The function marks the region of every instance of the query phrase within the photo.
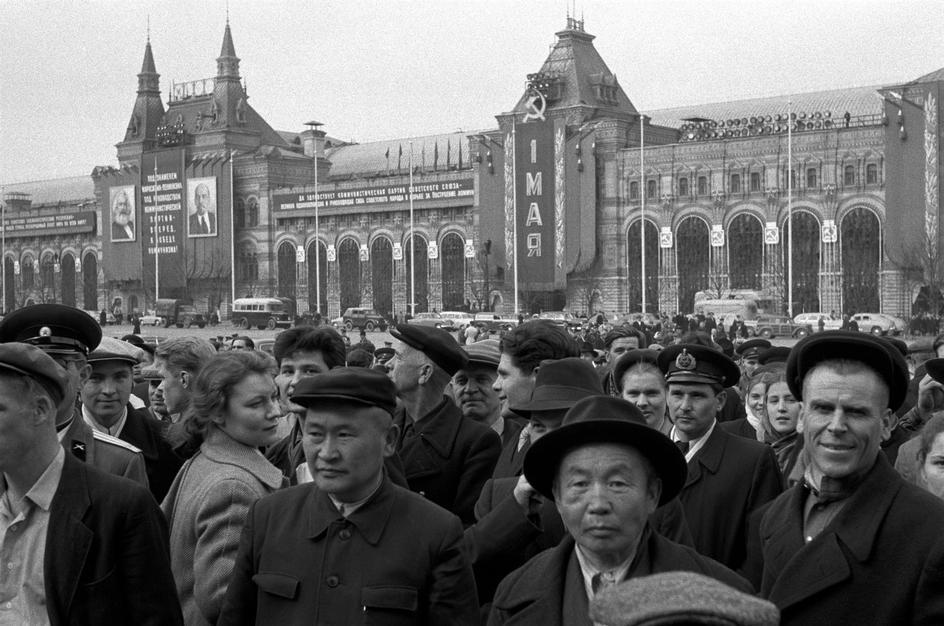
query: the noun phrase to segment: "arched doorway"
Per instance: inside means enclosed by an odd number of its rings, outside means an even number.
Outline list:
[[[627,235],[627,265],[629,312],[642,312],[642,269],[642,243],[640,239],[640,220],[636,220],[630,225]],[[659,242],[659,234],[655,225],[650,221],[646,219],[645,238],[646,294],[646,309],[651,312],[659,311],[659,301],[658,294],[660,265]],[[594,311],[590,308],[588,314]]]
[[[61,258],[60,274],[61,278],[61,298],[62,304],[74,307],[76,303],[75,284],[76,279],[75,262],[74,256],[70,254],[64,254]]]
[[[415,254],[411,254],[411,246],[408,242],[404,250],[404,258],[406,265],[406,288],[407,312],[414,312],[410,305],[413,281],[415,280],[415,312],[428,312],[428,248],[426,240],[421,235],[415,234],[412,239],[415,246]],[[415,256],[416,270],[411,272],[412,259]]]
[[[791,245],[788,225],[785,220],[781,230],[783,237],[783,285],[784,301],[789,305],[789,258],[786,251],[792,250],[793,260],[793,315],[803,312],[815,312],[820,310],[819,303],[820,230],[820,223],[815,216],[805,211],[793,211],[792,227],[795,244]]]
[[[93,252],[89,252],[84,255],[82,264],[83,284],[83,304],[85,310],[99,311],[98,300],[97,269],[97,255]]]
[[[342,314],[347,308],[360,306],[361,300],[359,246],[353,238],[346,238],[340,244],[337,252],[340,293],[340,310]]]
[[[464,243],[461,237],[455,233],[449,233],[443,239],[440,247],[441,257],[442,291],[442,304],[443,310],[465,310],[465,289],[464,278],[465,270]]]
[[[763,261],[763,226],[760,220],[752,214],[742,213],[734,218],[729,224],[727,233],[729,278],[731,289],[747,289],[760,290],[762,285]]]
[[[392,319],[393,299],[392,291],[393,273],[392,242],[388,237],[376,237],[372,243],[370,256],[374,310],[388,319]]]
[[[855,207],[843,217],[840,227],[840,235],[842,274],[843,310],[847,312],[877,312],[880,308],[880,301],[878,277],[881,259],[881,228],[879,220],[874,212],[864,207]]]
[[[4,260],[4,292],[3,313],[5,314],[16,307],[15,288],[15,284],[14,261],[12,257],[7,256]]]
[[[55,260],[52,253],[47,252],[42,257],[40,265],[40,290],[42,294],[42,302],[53,303],[57,302],[57,289],[55,273]]]
[[[297,268],[296,267],[296,250],[294,245],[290,242],[286,241],[279,246],[277,254],[277,296],[282,297],[296,299]]]
[[[684,313],[693,312],[695,295],[698,291],[705,290],[709,287],[709,231],[707,223],[704,219],[696,216],[690,216],[683,219],[678,225],[675,239],[679,284],[679,310]]]
[[[327,250],[323,242],[313,242],[309,244],[306,256],[308,272],[309,298],[309,311],[313,312],[317,310],[316,287],[320,292],[320,303],[322,316],[327,315],[328,304],[327,299],[327,289],[329,277],[329,265],[327,261]],[[317,245],[318,252],[318,276],[316,276],[315,251]]]

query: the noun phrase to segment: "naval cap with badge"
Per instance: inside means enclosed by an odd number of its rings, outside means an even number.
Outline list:
[[[38,304],[18,309],[4,317],[0,324],[0,343],[18,342],[33,345],[50,354],[77,354],[87,355],[98,346],[102,338],[102,331],[99,323],[87,313],[77,308],[59,304]]]
[[[771,342],[765,339],[759,338],[755,338],[741,343],[735,350],[739,357],[743,359],[757,358],[764,352],[772,347]]]
[[[58,405],[66,395],[69,384],[68,375],[51,357],[38,347],[23,343],[12,342],[0,344],[0,371],[13,372],[31,378],[48,391],[53,400],[54,404]]]
[[[659,353],[658,364],[668,384],[677,383],[709,384],[730,387],[737,385],[740,378],[740,370],[733,360],[717,350],[698,344],[677,344],[667,348]]]
[[[392,416],[396,405],[396,390],[393,382],[385,373],[362,367],[337,367],[319,375],[303,378],[296,386],[290,401],[308,408],[315,407],[321,401],[328,399],[339,400],[359,405],[379,407]]]
[[[810,335],[798,342],[792,349],[786,365],[786,377],[789,389],[795,398],[802,401],[803,382],[807,374],[819,363],[830,360],[855,361],[860,362],[871,370],[887,384],[889,392],[888,408],[895,412],[904,401],[907,393],[910,378],[907,363],[899,350],[883,339],[863,332],[839,330],[831,330]]]
[[[434,363],[451,376],[468,364],[468,357],[450,333],[437,328],[407,324],[399,324],[389,331],[392,336],[404,343],[422,352]]]

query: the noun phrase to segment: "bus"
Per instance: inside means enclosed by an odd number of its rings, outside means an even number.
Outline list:
[[[776,314],[774,299],[759,291],[751,290],[727,290],[720,299],[716,293],[700,291],[695,294],[694,305],[694,312],[704,314],[711,312],[719,322],[723,322],[726,328],[738,315],[751,327],[758,316]]]
[[[292,325],[293,319],[283,299],[263,297],[261,298],[239,298],[234,300],[231,317],[233,324],[237,327],[244,330],[253,327],[271,330],[281,327],[287,328]]]

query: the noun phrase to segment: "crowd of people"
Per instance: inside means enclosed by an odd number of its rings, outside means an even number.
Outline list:
[[[0,624],[411,624],[472,625],[787,624],[943,624],[944,610],[944,335],[933,343],[936,355],[910,375],[902,342],[849,331],[818,332],[787,348],[703,328],[594,325],[576,332],[544,320],[529,320],[497,335],[472,336],[406,323],[390,329],[393,340],[376,347],[364,334],[354,343],[332,327],[299,326],[279,333],[269,356],[244,335],[216,341],[181,336],[151,348],[135,335],[111,339],[86,312],[45,303],[20,309],[0,321],[0,610]]]

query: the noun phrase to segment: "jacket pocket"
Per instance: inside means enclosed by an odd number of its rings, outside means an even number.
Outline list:
[[[386,586],[382,587],[366,587],[362,588],[361,596],[365,626],[404,626],[418,623],[418,592],[415,588],[398,586]]]
[[[276,573],[261,572],[252,576],[252,581],[264,592],[290,600],[295,600],[298,594],[299,580],[292,576]]]

